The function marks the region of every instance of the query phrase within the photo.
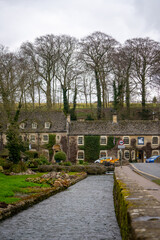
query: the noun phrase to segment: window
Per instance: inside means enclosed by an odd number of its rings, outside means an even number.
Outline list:
[[[127,161],[128,160],[130,159],[130,155],[129,150],[125,150],[124,153],[124,157]]]
[[[35,135],[30,135],[30,140],[31,142],[35,142],[36,140],[36,139]]]
[[[25,127],[25,123],[22,123],[18,126],[22,129],[26,128]]]
[[[56,135],[56,140],[59,144],[60,140],[60,136],[58,135]]]
[[[84,136],[78,136],[78,145],[84,145]]]
[[[106,145],[107,143],[107,137],[105,136],[101,136],[100,139],[100,145]]]
[[[49,138],[47,134],[42,136],[42,141],[44,142],[48,142]]]
[[[101,151],[100,152],[100,158],[108,156],[107,155],[107,151],[103,151],[105,150]]]
[[[132,150],[131,153],[131,160],[134,161],[135,159],[135,150]]]
[[[125,145],[129,145],[130,144],[130,140],[129,137],[123,137],[123,140]]]
[[[50,122],[45,122],[45,128],[48,129],[49,129],[51,125]]]
[[[157,150],[153,150],[152,152],[152,156],[156,156],[159,155],[159,151]]]
[[[157,136],[156,136],[154,137],[152,137],[152,145],[158,145],[158,141],[159,143],[158,138]]]
[[[84,160],[84,152],[85,151],[82,150],[78,151],[77,157],[78,155],[78,160]]]
[[[32,124],[32,129],[37,129],[37,124],[38,123],[34,122]]]

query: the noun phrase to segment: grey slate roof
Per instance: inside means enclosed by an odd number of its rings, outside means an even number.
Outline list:
[[[70,135],[105,135],[118,136],[123,135],[121,136],[146,135],[160,135],[160,121],[150,121],[146,120],[138,121],[129,121],[121,120],[123,121],[118,121],[118,123],[114,123],[111,121],[90,121],[80,122],[72,121],[70,125]]]
[[[21,112],[19,119],[19,123],[25,122],[25,127],[24,129],[20,129],[20,132],[36,133],[39,132],[47,133],[58,132],[66,132],[66,117],[63,112],[55,111],[36,111],[32,112]],[[51,124],[49,129],[44,128],[45,122],[50,122],[50,124]],[[37,123],[37,129],[32,129],[32,123],[35,122]],[[6,130],[7,125],[7,121],[3,121],[3,126],[5,122],[5,124],[4,129]]]
[[[27,132],[47,132],[45,133],[54,132],[66,132],[66,118],[63,112],[53,111],[49,111],[45,112],[41,111],[42,112],[35,112],[24,115],[22,113],[19,120],[26,122],[24,131],[23,129],[22,131]],[[45,122],[50,122],[50,124],[51,124],[49,129],[46,129],[44,126]],[[38,124],[37,129],[32,129],[32,123],[35,122]]]

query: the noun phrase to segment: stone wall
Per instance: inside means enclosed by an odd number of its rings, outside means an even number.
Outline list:
[[[126,177],[125,172],[120,171],[121,167],[115,167],[114,196],[115,211],[118,223],[120,227],[122,238],[124,240],[136,240],[141,239],[156,240],[160,239],[160,203],[148,193],[148,192],[138,185],[132,180]]]

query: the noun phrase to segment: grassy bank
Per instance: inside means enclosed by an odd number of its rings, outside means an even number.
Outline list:
[[[28,195],[30,194],[34,194],[40,191],[44,188],[51,187],[47,184],[39,184],[31,182],[26,182],[25,179],[29,177],[34,178],[39,177],[45,173],[39,173],[35,175],[18,175],[8,176],[1,173],[0,174],[0,202],[4,202],[7,203],[7,204],[16,202],[20,200],[22,196]]]

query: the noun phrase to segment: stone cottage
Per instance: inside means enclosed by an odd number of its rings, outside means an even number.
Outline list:
[[[56,143],[53,147],[54,153],[58,151],[62,150],[67,154],[68,160],[74,163],[79,160],[93,161],[97,158],[105,156],[109,156],[120,157],[120,151],[118,148],[118,139],[122,139],[124,142],[125,149],[122,150],[122,157],[127,160],[143,162],[147,158],[153,155],[160,155],[160,120],[140,120],[136,121],[126,120],[117,121],[117,117],[115,114],[112,121],[71,121],[69,116],[66,117],[62,112],[54,111],[46,112],[40,111],[42,112],[22,113],[19,120],[19,124],[21,136],[24,141],[28,140],[30,149],[32,151],[38,151],[47,152],[45,145],[49,140],[49,134],[53,134],[56,135]],[[7,128],[7,123],[3,124],[4,122],[0,124],[4,126],[0,128],[0,137],[1,149],[6,143],[6,137],[5,133]],[[92,156],[90,159],[88,155]]]

